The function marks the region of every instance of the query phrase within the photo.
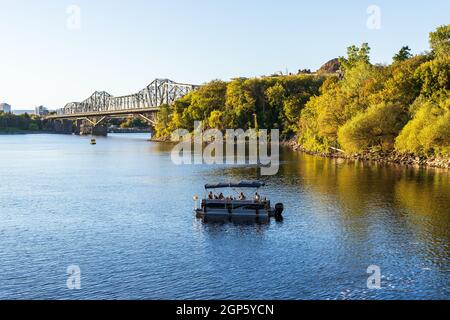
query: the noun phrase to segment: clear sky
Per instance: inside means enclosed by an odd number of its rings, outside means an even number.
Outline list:
[[[288,70],[292,72],[305,68],[316,69],[330,59],[345,54],[347,45],[369,42],[372,49],[372,62],[388,63],[401,46],[409,45],[415,54],[428,50],[428,33],[440,25],[450,23],[450,0],[411,1],[373,0],[312,1],[292,0],[168,0],[0,0],[0,102],[8,102],[15,109],[31,109],[40,104],[53,109],[61,107],[67,102],[85,100],[94,90],[104,90],[114,95],[132,94],[143,88],[155,78],[168,78],[180,82],[199,84],[215,79],[228,79],[239,76],[253,77]],[[380,29],[369,28],[366,23],[371,16],[366,10],[373,4],[380,8]],[[80,7],[79,26],[76,11],[69,8],[70,4]]]

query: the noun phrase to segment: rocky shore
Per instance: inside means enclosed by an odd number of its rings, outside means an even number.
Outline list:
[[[322,152],[315,152],[308,150],[306,150],[296,142],[296,139],[292,139],[281,143],[283,145],[292,149],[295,151],[301,152],[312,155],[330,158],[343,159],[354,161],[362,161],[402,165],[420,167],[432,167],[437,168],[450,169],[450,157],[447,158],[443,157],[422,157],[411,154],[400,154],[396,152],[370,152],[359,154],[348,155],[339,150],[332,150],[328,153]]]
[[[47,131],[41,130],[37,131],[29,130],[0,130],[0,135],[19,135],[38,134],[55,134],[55,132],[51,131]]]
[[[152,133],[152,131],[151,129],[135,128],[108,128],[108,133]]]

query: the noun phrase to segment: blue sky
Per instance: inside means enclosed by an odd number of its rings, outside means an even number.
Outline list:
[[[338,1],[266,0],[185,0],[137,0],[0,0],[0,102],[8,102],[16,109],[29,109],[41,104],[53,108],[62,107],[66,102],[83,100],[96,90],[106,90],[114,96],[138,92],[155,78],[168,78],[180,82],[200,84],[213,79],[228,79],[239,76],[253,77],[287,70],[294,72],[301,68],[317,69],[329,59],[345,54],[347,45],[369,42],[372,49],[372,62],[388,63],[402,45],[409,45],[416,54],[428,49],[428,33],[440,25],[450,23],[450,0],[411,1],[359,0]],[[381,29],[375,30],[367,28],[367,8],[371,5],[377,5],[381,10]],[[80,29],[69,29],[66,23],[71,16],[66,11],[69,5],[77,5],[81,10]]]

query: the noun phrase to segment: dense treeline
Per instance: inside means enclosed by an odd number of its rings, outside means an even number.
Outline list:
[[[304,149],[327,153],[331,147],[341,149],[350,154],[371,151],[394,151],[426,156],[450,155],[450,25],[440,27],[430,34],[431,51],[423,54],[412,56],[408,47],[403,47],[395,56],[391,65],[375,65],[370,62],[370,47],[366,44],[349,47],[347,56],[339,59],[340,71],[334,75],[310,75],[278,76],[248,79],[235,79],[230,82],[212,81],[178,101],[172,106],[163,106],[155,131],[158,137],[167,137],[176,128],[193,129],[194,120],[202,120],[207,127],[220,129],[253,127],[281,129],[284,137],[296,135],[299,143]]]
[[[9,131],[13,132],[18,131],[37,131],[42,130],[42,122],[39,117],[33,115],[25,114],[19,115],[15,115],[11,113],[4,113],[0,110],[0,131]]]
[[[439,28],[430,35],[431,52],[422,55],[412,56],[408,47],[404,47],[394,57],[394,61],[390,66],[371,65],[369,57],[370,48],[365,43],[359,48],[354,46],[349,48],[347,58],[340,58],[341,70],[344,75],[342,80],[328,79],[321,88],[321,94],[311,99],[301,113],[300,121],[299,142],[306,149],[316,151],[327,151],[329,147],[341,148],[348,153],[355,153],[367,151],[396,151],[426,156],[438,155],[450,155],[450,25]]]
[[[292,134],[297,132],[301,111],[312,96],[317,95],[324,80],[324,76],[304,75],[294,75],[290,76],[276,76],[250,79],[242,78],[235,79],[228,83],[216,80],[205,85],[177,101],[171,106],[163,106],[158,116],[158,123],[156,127],[156,133],[158,137],[168,137],[174,129],[182,128],[193,130],[194,121],[202,119],[205,127],[218,129],[235,128],[249,129],[257,126],[261,128],[276,128],[281,129],[284,135]]]

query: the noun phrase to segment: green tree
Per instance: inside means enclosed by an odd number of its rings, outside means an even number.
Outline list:
[[[436,31],[430,33],[429,39],[430,45],[432,49],[434,54],[437,56],[446,56],[450,55],[450,24],[446,25],[444,25],[437,28]]]
[[[210,128],[212,128],[222,130],[227,129],[224,127],[223,118],[223,112],[218,110],[214,110],[216,111],[212,111],[208,120],[208,124]]]
[[[343,57],[339,57],[339,62],[344,71],[350,69],[354,67],[359,63],[370,64],[370,50],[371,50],[368,44],[369,43],[363,43],[360,48],[354,45],[353,45],[347,48],[347,58]]]
[[[269,108],[266,111],[264,115],[264,121],[263,126],[267,128],[269,126],[279,129],[281,125],[280,118],[283,112],[283,108],[286,97],[286,90],[280,82],[277,82],[276,84],[270,87],[265,90],[265,94]]]
[[[353,67],[347,70],[343,80],[339,81],[335,80],[330,80],[326,81],[321,89],[321,95],[316,97],[311,98],[302,114],[306,118],[301,121],[301,125],[299,136],[301,143],[308,145],[313,145],[317,147],[317,143],[322,142],[324,147],[319,149],[324,149],[329,146],[338,147],[338,134],[339,128],[352,118],[369,107],[371,96],[380,90],[384,82],[385,78],[381,68],[363,62],[359,62]],[[313,141],[308,141],[308,139],[313,139]],[[314,129],[318,131],[310,131]]]
[[[408,120],[408,116],[403,106],[386,103],[381,103],[378,105],[372,106],[365,112],[357,115],[340,128],[338,133],[340,146],[348,153],[355,153],[369,150],[370,149],[388,151],[393,150],[395,139]]]
[[[393,57],[393,61],[396,62],[402,62],[407,60],[411,58],[412,57],[411,50],[408,46],[403,46],[397,54]]]
[[[248,79],[239,78],[234,80],[229,83],[226,96],[226,112],[228,115],[228,122],[229,128],[240,128],[247,129],[252,127],[253,121],[253,115],[256,111],[256,100],[252,93],[251,86]]]
[[[170,106],[165,104],[161,106],[157,116],[157,121],[155,127],[155,134],[157,138],[168,137],[170,134],[169,128],[171,120],[171,116],[172,110]]]
[[[395,146],[398,151],[404,153],[410,153],[427,156],[433,155],[446,156],[450,155],[450,91],[441,91],[428,98],[422,98],[418,100],[417,111],[412,119],[404,128],[396,140]]]
[[[421,92],[423,94],[430,96],[439,91],[444,89],[446,90],[450,90],[450,55],[442,56],[435,59],[422,64],[416,71],[415,75],[422,85]]]

